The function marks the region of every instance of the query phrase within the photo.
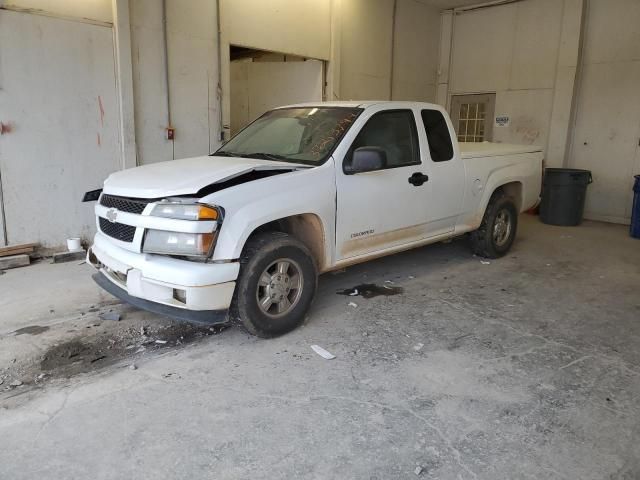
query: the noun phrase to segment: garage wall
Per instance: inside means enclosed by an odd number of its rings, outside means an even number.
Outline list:
[[[441,63],[443,78],[439,81],[441,88],[438,100],[443,103],[450,101],[451,95],[496,92],[495,115],[508,115],[511,123],[506,127],[494,126],[494,142],[537,144],[546,148],[548,165],[559,166],[563,163],[567,146],[567,137],[578,55],[582,6],[582,0],[527,0],[521,2],[467,11],[450,12],[443,18]]]
[[[440,15],[437,9],[413,0],[350,0],[337,2],[335,7],[339,10],[334,28],[339,29],[339,50],[333,59],[339,62],[339,81],[336,86],[333,99],[385,99],[434,101],[435,97],[436,73],[438,61],[439,30]]]
[[[585,216],[594,219],[628,223],[631,214],[633,175],[640,173],[640,4],[637,0],[590,0],[587,12],[582,66],[577,97],[576,117],[569,166],[593,171],[594,182],[588,189]]]
[[[112,10],[112,0],[93,0],[89,1],[67,0],[0,0],[0,7],[19,10],[31,10],[37,12],[49,13],[59,16],[84,19],[108,23],[111,23],[113,19]]]
[[[258,1],[252,0],[220,0],[221,14],[225,43],[263,50],[293,54],[301,56],[328,60],[330,55],[330,32],[331,0],[307,0],[303,1],[281,0]]]
[[[439,10],[413,0],[397,0],[396,13],[394,33],[392,100],[435,101],[435,96],[440,36],[440,14]]]
[[[176,0],[167,0],[167,18],[171,125],[176,129],[174,141],[167,140],[166,133],[168,122],[167,91],[161,2],[157,0],[136,0],[130,2],[131,39],[137,152],[139,165],[174,159],[207,154],[216,146],[220,128],[219,116],[216,7],[215,2],[207,0],[191,0],[187,3]]]

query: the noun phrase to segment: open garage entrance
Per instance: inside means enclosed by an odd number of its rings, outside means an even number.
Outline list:
[[[232,45],[230,49],[231,99],[231,134],[233,135],[268,110],[283,105],[305,102],[322,101],[324,92],[324,61],[284,54],[246,48]]]

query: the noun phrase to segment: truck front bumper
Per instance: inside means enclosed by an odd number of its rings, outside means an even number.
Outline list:
[[[217,263],[200,263],[176,259],[160,255],[135,253],[121,248],[111,243],[105,235],[97,232],[93,245],[87,252],[87,262],[97,268],[100,272],[92,277],[105,290],[124,301],[140,308],[177,319],[200,323],[212,324],[225,322],[234,291],[239,269],[239,262]]]

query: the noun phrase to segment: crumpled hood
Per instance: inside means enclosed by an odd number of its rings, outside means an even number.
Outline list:
[[[254,170],[273,170],[309,168],[305,165],[265,160],[231,157],[202,156],[191,158],[157,163],[116,172],[110,175],[104,183],[104,192],[109,194],[137,198],[159,198],[173,196],[194,194],[206,186],[223,181]]]

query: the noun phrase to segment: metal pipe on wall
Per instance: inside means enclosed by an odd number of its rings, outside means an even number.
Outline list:
[[[167,11],[166,0],[162,0],[162,12],[163,34],[163,42],[165,69],[166,96],[167,118],[167,129],[172,129],[171,102],[171,90],[169,80],[170,75],[169,72],[168,40],[167,17]]]
[[[392,19],[391,42],[390,67],[390,73],[389,96],[389,100],[393,100],[393,89],[394,65],[395,43],[395,28],[397,9],[397,0],[394,0],[393,7]]]

